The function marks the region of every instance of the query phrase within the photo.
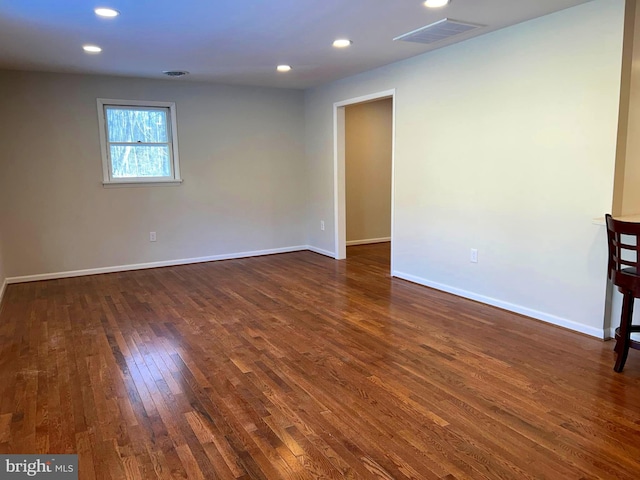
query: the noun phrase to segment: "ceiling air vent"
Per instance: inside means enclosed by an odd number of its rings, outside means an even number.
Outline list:
[[[458,35],[483,27],[483,25],[471,24],[445,18],[439,21],[399,36],[393,40],[421,43],[424,44],[433,44]]]
[[[168,76],[173,77],[180,77],[189,74],[189,72],[185,71],[163,71],[162,73]]]

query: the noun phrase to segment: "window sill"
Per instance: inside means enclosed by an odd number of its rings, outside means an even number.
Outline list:
[[[183,180],[179,179],[175,180],[173,179],[171,180],[142,181],[118,181],[102,182],[103,187],[108,188],[133,187],[160,186],[177,186],[182,184]]]

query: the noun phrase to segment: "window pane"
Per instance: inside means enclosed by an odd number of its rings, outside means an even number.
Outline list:
[[[142,177],[171,177],[169,146],[146,146],[142,145],[124,146],[112,145],[110,148],[111,154],[112,178]]]
[[[110,142],[122,142],[163,143],[168,142],[167,127],[167,109],[153,110],[110,107],[106,107],[106,117]]]

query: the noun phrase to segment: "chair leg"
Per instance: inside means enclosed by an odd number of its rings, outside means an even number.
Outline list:
[[[617,357],[614,369],[618,373],[623,370],[628,354],[630,342],[631,327],[633,315],[634,297],[631,292],[625,292],[623,298],[623,302],[621,316],[621,320],[618,338],[614,349],[617,353]]]

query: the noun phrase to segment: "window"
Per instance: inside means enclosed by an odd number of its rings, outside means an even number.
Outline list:
[[[156,184],[181,183],[177,145],[175,104],[171,102],[145,102],[121,100],[98,99],[98,108],[103,164],[104,184]]]

